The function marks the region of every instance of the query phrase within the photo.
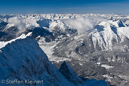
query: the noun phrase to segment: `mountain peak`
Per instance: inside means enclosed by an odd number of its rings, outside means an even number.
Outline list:
[[[82,84],[86,84],[84,82],[74,71],[66,61],[64,61],[61,65],[61,66],[59,70],[67,79],[76,85]]]
[[[120,20],[118,22],[118,26],[121,27],[125,27],[124,23]]]

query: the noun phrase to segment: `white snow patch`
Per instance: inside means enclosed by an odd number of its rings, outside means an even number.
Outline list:
[[[98,67],[100,64],[101,66],[101,62],[97,62]]]
[[[49,59],[51,58],[53,53],[53,49],[56,45],[57,43],[54,41],[50,43],[46,43],[44,38],[42,37],[38,42],[39,45],[41,49],[45,52]]]
[[[105,80],[111,82],[111,79],[114,78],[108,75],[102,75],[102,76],[107,78],[107,80]]]
[[[13,24],[7,24],[6,28],[5,26],[6,29],[12,27],[16,25]]]
[[[117,75],[121,78],[127,80],[129,80],[129,76],[127,75]]]
[[[56,28],[60,29],[64,31],[66,29],[64,23],[60,20],[56,20],[58,21],[54,21],[50,23],[49,30],[52,31]]]
[[[83,64],[81,63],[78,64],[81,66],[83,66]]]
[[[121,27],[116,30],[118,30],[120,37],[121,35],[126,37],[129,38],[129,27]]]
[[[28,35],[23,34],[15,39],[9,40],[11,41],[3,42],[5,41],[0,41],[0,48],[2,48],[6,46],[7,44],[12,42],[18,39],[25,39],[26,37],[31,35],[33,33],[31,32],[27,34]]]
[[[105,65],[107,64],[102,64],[101,67],[103,67],[107,69],[114,68],[113,66]]]

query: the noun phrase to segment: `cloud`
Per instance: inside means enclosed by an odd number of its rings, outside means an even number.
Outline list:
[[[35,19],[30,19],[30,17],[23,19],[25,18],[14,17],[12,17],[8,19],[8,26],[12,26],[12,25],[17,27],[18,29],[19,30],[17,34],[24,32],[27,28],[31,29],[33,27],[39,27],[39,24],[37,24],[37,20]]]
[[[49,28],[50,32],[52,29],[53,31],[55,27],[58,27],[64,31],[66,30],[64,29],[75,29],[79,32],[78,33],[82,34],[87,32],[88,30],[93,29],[95,28],[93,27],[101,22],[106,21],[107,21],[107,20],[101,17],[97,16],[93,17],[94,16],[85,18],[81,17],[72,19],[65,19],[54,21],[50,23]]]
[[[82,18],[78,18],[76,19],[72,19],[64,20],[64,22],[66,25],[67,26],[72,29],[77,29],[78,33],[84,33],[90,29],[91,29],[93,28],[93,24],[91,20]]]
[[[22,19],[17,17],[12,17],[8,19],[8,23],[11,25],[12,24],[18,28],[19,32],[23,32],[26,28],[26,26]]]

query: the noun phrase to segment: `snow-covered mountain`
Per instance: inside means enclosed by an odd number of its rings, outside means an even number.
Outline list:
[[[129,16],[127,15],[104,14],[27,14],[25,15],[21,14],[15,15],[11,14],[13,15],[0,15],[0,47],[4,46],[9,43],[18,38],[22,35],[28,35],[35,39],[38,43],[41,49],[45,52],[48,57],[48,59],[54,63],[58,68],[58,65],[65,61],[69,62],[70,64],[78,75],[80,75],[84,77],[93,79],[94,78],[99,80],[102,79],[113,85],[122,86],[127,85],[125,84],[129,82],[129,75],[126,73],[129,72],[128,68],[129,62],[129,48],[128,50],[129,44]],[[90,64],[90,67],[86,66]]]
[[[1,85],[11,85],[11,82],[6,81],[7,79],[10,80],[14,81],[14,80],[18,79],[19,81],[23,81],[29,79],[30,81],[34,80],[35,81],[37,80],[42,81],[43,79],[43,83],[39,85],[46,86],[65,86],[64,83],[67,85],[72,86],[73,86],[73,84],[66,80],[64,76],[60,73],[56,67],[49,62],[47,57],[45,53],[40,49],[37,43],[34,39],[32,39],[29,37],[25,38],[27,39],[19,39],[14,42],[11,43],[6,45],[6,46],[1,49],[0,58],[1,59],[0,66],[0,71],[1,69],[0,76],[0,80],[5,80],[5,84],[1,83]],[[25,82],[21,84],[25,85],[23,84],[31,85],[29,82],[25,83]],[[14,85],[21,85],[17,83],[15,82],[13,82],[17,84]],[[34,84],[36,83],[32,83],[32,86]]]
[[[33,84],[40,86],[38,85],[45,86],[82,86],[93,86],[91,85],[87,85],[85,84],[90,83],[94,84],[91,79],[89,82],[86,82],[81,79],[78,76],[72,69],[68,64],[69,63],[63,62],[66,63],[61,65],[60,71],[49,61],[45,53],[39,48],[38,44],[35,40],[30,37],[26,37],[29,35],[25,35],[23,39],[23,36],[12,41],[0,49],[0,71],[0,78],[1,82],[0,85],[2,86],[11,85],[15,84],[13,85],[35,85]],[[70,79],[70,81],[64,73],[71,73],[73,74],[69,76],[73,77]],[[65,66],[65,65],[69,67],[67,72],[67,68],[61,66]],[[102,86],[109,86],[105,83],[104,85],[99,85]],[[38,83],[36,82],[30,82],[31,81],[38,81]],[[99,81],[96,81],[96,83],[99,83]],[[39,85],[39,82],[43,82],[41,83]],[[3,80],[5,80],[4,82],[3,84]],[[25,80],[29,80],[29,81],[25,81]],[[19,81],[20,83],[16,82]],[[79,84],[75,84],[76,83],[77,83]],[[96,84],[95,86],[97,86]],[[71,71],[73,72],[70,72]],[[75,82],[72,82],[73,81]],[[79,83],[78,82],[79,80]],[[82,82],[84,83],[81,83]]]

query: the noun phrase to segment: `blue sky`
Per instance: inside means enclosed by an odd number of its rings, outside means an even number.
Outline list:
[[[102,13],[109,14],[107,13],[122,14],[129,14],[129,0],[0,0],[0,14],[26,14],[39,13],[37,14],[46,13]]]

